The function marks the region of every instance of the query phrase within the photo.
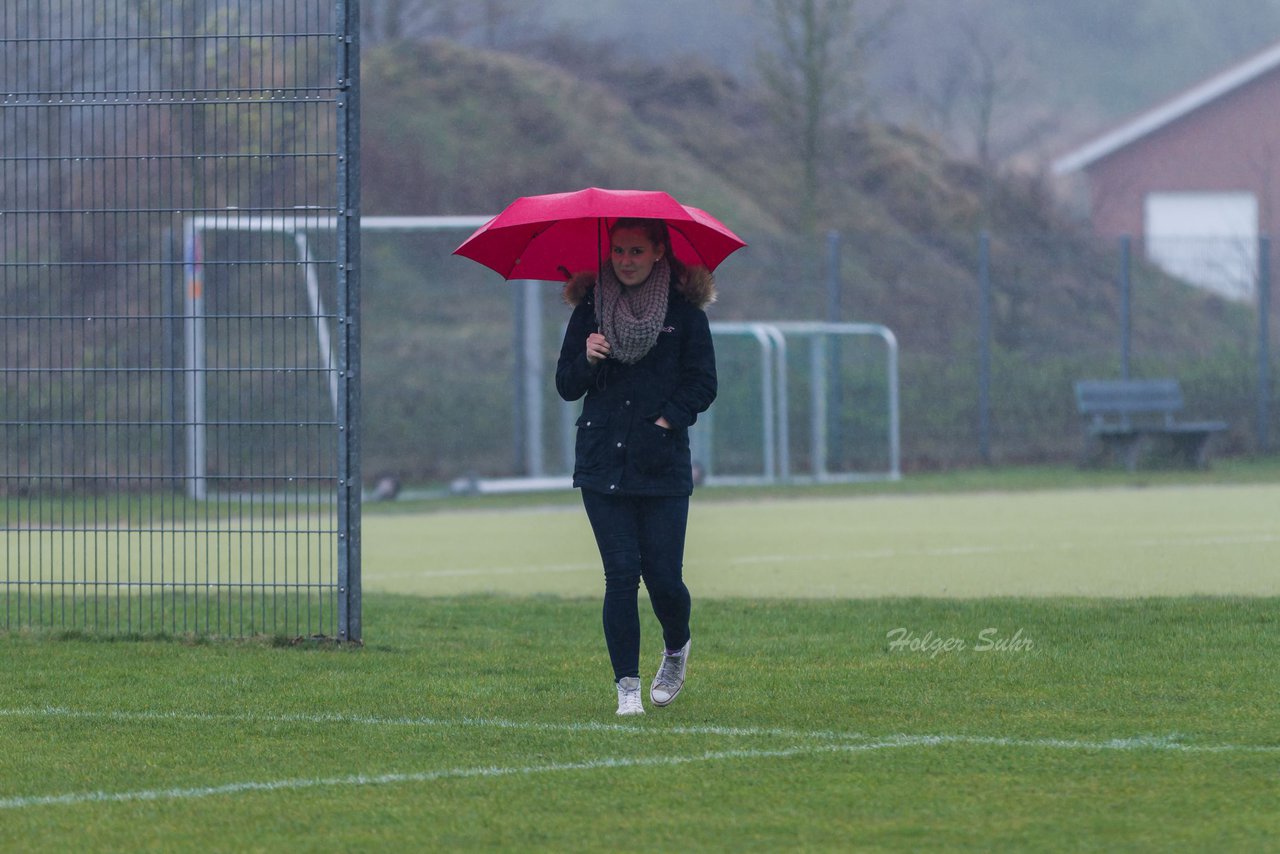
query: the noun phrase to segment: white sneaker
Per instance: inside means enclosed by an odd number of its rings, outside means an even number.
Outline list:
[[[668,654],[664,651],[660,667],[651,685],[650,696],[653,704],[660,707],[668,705],[679,695],[684,683],[691,640],[687,642],[679,651],[673,654]]]
[[[639,715],[645,712],[642,702],[640,686],[640,681],[638,677],[623,677],[617,681],[618,706],[617,715],[622,716]]]

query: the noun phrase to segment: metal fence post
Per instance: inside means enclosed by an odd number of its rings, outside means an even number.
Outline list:
[[[823,415],[825,422],[825,441],[822,448],[823,454],[822,461],[824,472],[833,452],[839,457],[843,455],[843,442],[840,433],[840,415],[844,407],[844,386],[841,369],[842,359],[841,338],[835,334],[827,337],[824,362],[834,378],[825,392],[827,399]],[[841,298],[842,294],[841,263],[842,237],[840,231],[830,230],[827,236],[828,262],[827,307],[827,322],[833,324],[841,322]]]
[[[841,287],[840,274],[841,244],[841,233],[832,229],[827,234],[827,322],[836,323],[840,320]]]
[[[991,452],[990,433],[991,429],[990,406],[991,362],[991,317],[992,287],[990,271],[990,240],[988,231],[981,231],[979,238],[979,286],[980,290],[979,371],[979,425],[979,443],[980,457],[985,464],[991,464]]]
[[[359,56],[360,13],[358,0],[337,0],[337,21],[339,25],[338,114],[338,289],[342,314],[339,367],[342,390],[339,415],[338,562],[338,638],[342,641],[362,641],[361,489],[359,427],[360,405],[360,351],[359,325],[360,285]]]
[[[829,414],[827,404],[830,382],[828,374],[827,352],[832,335],[814,335],[810,342],[810,386],[811,470],[814,476],[821,478],[827,474],[829,450],[828,444]]]
[[[519,285],[522,292],[519,322],[522,326],[520,338],[523,352],[518,380],[522,387],[520,396],[523,402],[524,434],[522,441],[525,453],[524,470],[528,476],[541,477],[546,473],[543,430],[544,420],[542,361],[543,336],[541,296],[545,286],[542,282],[525,280]]]
[[[1257,413],[1256,431],[1258,450],[1263,453],[1269,452],[1270,396],[1270,238],[1262,235],[1259,240],[1258,285],[1258,318]]]
[[[528,473],[528,455],[525,443],[525,429],[527,405],[525,395],[526,385],[523,378],[526,372],[524,361],[527,351],[524,340],[525,328],[525,290],[517,283],[513,283],[509,290],[512,320],[512,336],[513,370],[511,380],[512,417],[511,422],[511,440],[513,469],[517,471]]]
[[[1125,235],[1119,238],[1120,257],[1119,268],[1121,355],[1121,378],[1128,380],[1131,375],[1131,236]]]

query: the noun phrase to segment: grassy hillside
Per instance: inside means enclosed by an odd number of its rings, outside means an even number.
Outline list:
[[[808,240],[787,230],[796,210],[794,168],[755,94],[713,69],[691,66],[643,69],[591,65],[592,80],[511,55],[470,50],[443,42],[376,50],[366,58],[363,163],[365,213],[494,213],[516,196],[593,186],[663,188],[722,217],[752,245],[725,265],[719,313],[734,317],[819,317],[825,310],[825,280],[798,281],[803,269],[821,273],[822,235]],[[1099,247],[1056,211],[1046,188],[1030,180],[990,178],[971,165],[951,159],[924,137],[886,126],[866,125],[844,131],[826,168],[825,226],[844,235],[845,319],[885,321],[916,346],[945,350],[973,311],[978,230],[991,230],[996,254],[1010,269],[997,283],[1005,344],[1024,339],[1073,346],[1111,340],[1115,319],[1110,246]],[[1216,333],[1221,313],[1201,310],[1207,298],[1183,288],[1165,287],[1161,297],[1163,319],[1202,315]],[[1141,343],[1182,346],[1173,323],[1160,323],[1159,339]]]
[[[516,196],[594,186],[663,188],[722,217],[751,244],[721,266],[714,319],[821,319],[827,314],[823,235],[807,237],[788,231],[796,212],[794,167],[755,93],[716,70],[694,64],[641,68],[568,58],[558,66],[441,43],[378,49],[366,56],[364,116],[365,213],[494,213]],[[949,157],[922,135],[869,123],[844,130],[825,169],[824,226],[842,234],[840,318],[885,323],[896,331],[903,345],[904,418],[909,456],[923,466],[971,459],[975,448],[978,312],[978,233],[990,232],[997,423],[1010,458],[1044,458],[1074,453],[1079,440],[1070,395],[1072,378],[1118,371],[1118,307],[1114,245],[1099,245],[1057,210],[1046,187],[1028,179],[1003,179]],[[444,286],[429,297],[421,283],[429,262],[400,264],[408,276],[383,280],[370,272],[365,337],[371,371],[396,378],[397,388],[380,390],[370,377],[371,423],[379,423],[378,399],[403,416],[404,430],[435,422],[424,401],[439,395],[464,407],[472,396],[475,374],[424,376],[414,370],[420,363],[449,364],[474,341],[496,334],[504,342],[499,353],[478,353],[487,366],[485,405],[506,413],[510,396],[509,311],[499,279],[437,249]],[[1224,383],[1204,357],[1226,350],[1232,367],[1249,338],[1249,313],[1140,267],[1135,275],[1134,353],[1153,371],[1188,375],[1193,401],[1203,388],[1211,405],[1248,406],[1233,399],[1240,377]],[[562,318],[549,320],[547,338],[557,345]],[[500,420],[489,426],[495,440],[511,427]],[[405,468],[389,457],[378,465]]]
[[[942,75],[957,53],[966,51],[975,32],[986,49],[1008,54],[1022,83],[1023,108],[1051,105],[1055,120],[1047,148],[1061,150],[1126,115],[1149,106],[1280,39],[1280,4],[1273,0],[1233,0],[1227,14],[1222,5],[1188,0],[1074,0],[1070,2],[995,2],[983,0],[858,0],[856,14],[866,28],[888,17],[887,27],[867,53],[863,65],[871,106],[898,116],[909,116],[921,106],[904,102],[903,80],[917,75],[929,79]],[[769,21],[763,0],[653,0],[645,6],[645,40],[627,38],[635,23],[634,4],[619,0],[601,0],[586,6],[574,0],[547,0],[539,5],[537,21],[546,29],[566,28],[583,38],[592,38],[634,58],[698,56],[746,80],[754,74],[755,46],[769,43]],[[519,50],[522,40],[511,31],[502,46]]]
[[[515,196],[590,185],[654,187],[679,192],[683,198],[759,228],[778,228],[777,220],[743,188],[715,174],[664,129],[639,122],[629,106],[606,89],[515,55],[468,50],[445,41],[422,45],[403,45],[374,51],[365,59],[364,141],[363,156],[365,208],[369,213],[492,213]]]

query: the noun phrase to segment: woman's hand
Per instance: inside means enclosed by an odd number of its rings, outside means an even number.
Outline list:
[[[664,429],[670,430],[672,427],[670,423],[663,416],[659,416],[654,423],[658,426]]]
[[[609,343],[604,336],[598,333],[591,333],[588,337],[586,343],[586,355],[588,362],[592,365],[596,365],[602,360],[608,357],[611,349]]]

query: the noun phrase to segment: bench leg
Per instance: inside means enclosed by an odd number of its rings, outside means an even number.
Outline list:
[[[1111,449],[1107,443],[1097,438],[1088,438],[1085,442],[1078,463],[1081,468],[1100,468],[1109,463]]]
[[[1081,467],[1098,467],[1117,461],[1122,464],[1127,471],[1132,472],[1136,470],[1139,456],[1141,434],[1132,434],[1117,434],[1095,435],[1088,438],[1080,462]]]
[[[1207,432],[1192,432],[1168,436],[1166,445],[1169,449],[1170,457],[1188,467],[1202,469],[1207,467],[1207,447],[1211,434]]]
[[[1137,468],[1139,445],[1138,437],[1135,437],[1123,442],[1120,447],[1120,452],[1122,461],[1127,472],[1134,473]]]
[[[1207,468],[1207,458],[1206,451],[1210,434],[1206,433],[1196,434],[1188,440],[1186,454],[1188,464],[1198,469]]]

